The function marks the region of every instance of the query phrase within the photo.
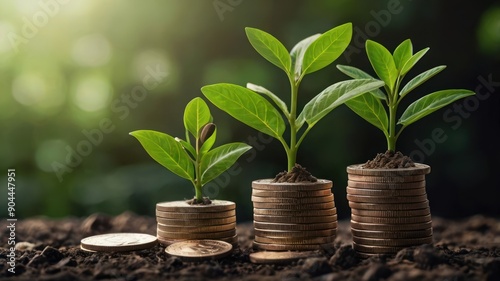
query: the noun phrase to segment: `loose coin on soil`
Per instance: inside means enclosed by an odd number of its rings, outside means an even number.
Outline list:
[[[252,263],[265,264],[285,264],[302,259],[320,256],[319,252],[313,251],[309,251],[291,252],[289,251],[285,252],[263,251],[258,252],[254,252],[249,255],[250,260]]]
[[[409,224],[422,223],[431,221],[431,216],[429,215],[410,217],[388,217],[388,218],[360,216],[352,214],[351,217],[352,220],[358,222],[364,223],[387,224]]]
[[[236,223],[232,223],[221,225],[213,225],[201,226],[197,226],[193,224],[192,226],[175,226],[158,223],[157,225],[157,229],[170,232],[179,232],[198,233],[217,232],[230,230],[235,228],[236,227]]]
[[[352,228],[351,227],[351,231],[353,236],[369,238],[382,238],[391,239],[416,238],[432,236],[433,233],[432,228],[429,228],[421,230],[397,231],[383,231],[363,230]]]
[[[330,195],[318,197],[293,198],[289,198],[269,197],[264,197],[252,196],[251,199],[253,202],[270,203],[274,203],[295,204],[311,204],[320,203],[333,202],[334,198],[332,193]]]
[[[360,175],[348,174],[348,180],[352,181],[365,182],[389,183],[401,183],[416,182],[420,182],[425,180],[425,175],[405,176],[364,176]]]
[[[157,222],[161,224],[173,226],[207,226],[220,225],[234,223],[236,222],[236,216],[230,216],[232,217],[223,218],[201,219],[169,219],[158,217],[156,219]]]
[[[255,241],[259,243],[276,244],[321,244],[330,243],[334,242],[334,241],[336,237],[334,234],[333,236],[321,237],[295,237],[291,238],[289,237],[271,237],[255,236]]]
[[[361,237],[353,236],[353,242],[362,245],[385,246],[409,246],[425,244],[432,244],[432,236],[429,236],[417,238],[392,239],[376,238],[365,238]]]
[[[331,201],[326,203],[306,204],[296,204],[292,203],[288,204],[284,203],[269,203],[253,202],[253,204],[254,208],[273,209],[295,210],[313,210],[326,209],[330,209],[335,207],[335,205],[333,201]]]
[[[379,182],[367,182],[348,180],[347,185],[348,187],[355,188],[382,190],[401,190],[418,189],[425,188],[426,184],[425,180],[414,182],[389,183]]]
[[[296,224],[307,223],[318,223],[337,222],[337,215],[317,216],[299,217],[301,216],[280,216],[260,215],[254,214],[254,221],[264,222],[281,223],[292,223]]]
[[[397,175],[402,176],[406,176],[426,174],[430,173],[431,169],[428,165],[417,163],[415,163],[415,167],[404,168],[392,169],[366,169],[361,167],[365,164],[359,164],[347,166],[347,170],[348,174],[364,175],[369,176],[393,176]]]
[[[425,188],[407,189],[389,189],[385,190],[373,189],[357,188],[351,187],[347,187],[347,194],[352,195],[375,196],[382,196],[387,197],[402,196],[400,197],[409,196],[414,196],[427,194]]]
[[[330,191],[333,185],[331,181],[319,179],[317,182],[306,183],[308,182],[294,183],[278,183],[280,184],[272,183],[272,179],[265,179],[263,180],[257,180],[252,182],[252,190],[256,190],[279,191],[303,191],[322,190],[326,189]]]
[[[427,199],[425,202],[417,203],[392,204],[381,204],[367,203],[349,202],[349,207],[354,208],[352,209],[374,210],[386,211],[391,210],[402,210],[400,211],[409,210],[415,210],[420,209],[429,208],[429,202]]]
[[[385,231],[396,232],[401,231],[424,230],[432,227],[432,222],[430,221],[425,222],[421,223],[407,224],[385,224],[367,223],[363,223],[351,220],[351,228],[362,230]]]
[[[160,237],[158,237],[158,240],[160,244],[167,246],[177,242],[186,241],[191,240],[189,239],[168,239]],[[234,237],[219,238],[215,240],[227,242],[233,245],[234,246],[238,245],[238,236],[236,235],[232,236]]]
[[[167,212],[190,213],[203,213],[218,212],[234,210],[235,208],[235,203],[230,201],[218,200],[212,200],[212,203],[208,205],[194,204],[190,204],[186,201],[174,201],[157,203],[156,208],[157,211]]]
[[[266,230],[275,230],[296,231],[300,231],[321,230],[332,229],[337,228],[337,222],[317,223],[296,224],[274,223],[262,222],[254,221],[254,227],[259,229]]]
[[[270,209],[258,208],[254,208],[253,211],[255,215],[274,216],[304,217],[317,216],[329,216],[336,215],[337,211],[335,207],[331,208],[318,210],[299,210],[277,209]]]
[[[300,245],[288,244],[270,244],[255,242],[254,240],[253,244],[254,248],[263,250],[276,251],[307,251],[311,250],[328,249],[333,248],[333,243],[319,244],[308,244],[310,245],[304,244]]]
[[[207,219],[224,218],[233,217],[237,214],[235,210],[224,211],[220,212],[195,213],[170,212],[165,212],[157,210],[156,211],[156,217],[159,218],[172,219],[185,220],[189,220],[196,219],[194,220],[203,219]]]
[[[216,259],[221,258],[230,254],[233,246],[229,243],[223,241],[213,240],[188,240],[174,243],[165,248],[165,252],[170,255],[175,256],[187,261],[196,261],[208,259]]]
[[[354,242],[353,243],[353,247],[357,252],[361,252],[371,254],[395,254],[405,247],[405,246],[396,247],[394,246],[381,246],[361,245]]]
[[[147,249],[152,247],[157,244],[157,237],[148,234],[136,233],[111,233],[109,234],[104,234],[92,236],[85,238],[81,240],[81,248],[85,250],[95,251],[110,252],[133,251]]]
[[[265,197],[291,198],[295,198],[316,197],[327,196],[331,194],[332,194],[330,189],[319,190],[301,191],[272,191],[253,189],[252,192],[252,196]]]
[[[371,196],[353,195],[347,194],[347,198],[350,202],[365,203],[388,204],[415,203],[419,203],[427,201],[427,195],[409,196],[404,197],[398,196],[390,196],[384,197],[380,196],[374,197],[376,196]]]
[[[410,217],[419,216],[430,215],[430,210],[429,208],[426,208],[422,209],[415,210],[401,211],[379,211],[369,210],[351,209],[351,213],[355,215],[373,217]]]
[[[165,239],[194,239],[192,240],[201,239],[218,239],[232,237],[236,234],[236,230],[234,229],[228,231],[214,232],[199,233],[177,232],[170,232],[157,229],[157,236],[161,237]]]
[[[287,231],[273,230],[259,229],[255,228],[254,230],[255,236],[272,237],[310,237],[331,236],[336,235],[336,228],[334,229],[321,230],[303,231]]]

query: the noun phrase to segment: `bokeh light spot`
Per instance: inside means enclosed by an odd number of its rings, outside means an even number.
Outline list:
[[[72,56],[75,61],[79,64],[83,66],[87,66],[92,67],[100,66],[106,64],[110,60],[112,53],[111,46],[107,38],[100,34],[90,34],[82,37],[76,41],[73,47],[72,52]]]
[[[46,96],[46,86],[45,82],[39,75],[31,73],[26,73],[19,76],[13,81],[12,88],[12,94],[15,100],[24,105],[28,106],[32,106],[42,101]]]
[[[85,111],[92,112],[100,110],[105,108],[109,103],[111,97],[112,91],[111,87],[108,81],[101,77],[97,76],[91,76],[78,81],[74,93],[74,97],[73,101],[79,108]]]

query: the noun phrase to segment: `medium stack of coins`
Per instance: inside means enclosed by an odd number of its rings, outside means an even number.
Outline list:
[[[252,198],[254,209],[254,229],[255,233],[254,248],[261,250],[282,251],[294,250],[298,251],[315,250],[324,247],[331,247],[336,235],[337,225],[337,215],[333,196],[331,192],[332,182],[325,180],[319,180],[313,183],[271,183],[271,180],[260,180],[252,182]]]
[[[351,210],[351,230],[353,237],[353,247],[360,255],[365,257],[383,254],[394,254],[406,247],[432,243],[432,231],[430,210],[425,188],[425,174],[430,173],[430,166],[417,163],[415,168],[395,169],[362,169],[357,165],[347,167],[348,175],[347,197]]]
[[[219,240],[237,245],[235,203],[229,201],[213,200],[211,205],[191,205],[185,201],[162,202],[156,205],[157,235],[158,240],[161,244],[166,246],[179,241],[204,239]]]

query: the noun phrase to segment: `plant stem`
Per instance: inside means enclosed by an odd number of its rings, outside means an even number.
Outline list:
[[[298,86],[300,82],[295,83],[294,79],[292,74],[289,78],[291,89],[291,104],[289,121],[290,127],[290,141],[289,150],[287,151],[288,165],[288,171],[290,172],[296,163],[297,149],[297,131],[296,124],[297,106],[297,102]]]
[[[198,137],[197,136],[195,144],[196,148],[195,147],[196,151],[195,172],[195,197],[198,202],[203,202],[202,186],[201,181],[201,161],[199,153],[200,145],[198,145],[199,140],[200,141]]]
[[[396,103],[397,98],[394,98],[390,100],[389,105],[389,134],[387,138],[388,151],[389,150],[395,152],[396,146],[396,138],[397,140],[396,133],[396,121],[397,105],[397,101]],[[392,93],[390,93],[389,96],[392,96]]]

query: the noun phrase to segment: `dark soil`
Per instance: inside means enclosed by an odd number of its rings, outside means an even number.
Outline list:
[[[285,171],[278,173],[272,182],[279,183],[287,183],[308,182],[317,182],[317,178],[313,176],[312,175],[311,173],[306,170],[306,168],[298,164],[295,164],[295,165],[290,172]]]
[[[209,198],[205,197],[203,197],[203,200],[199,201],[198,199],[194,198],[186,202],[190,205],[210,205],[212,202]]]
[[[264,265],[254,264],[249,261],[249,254],[253,252],[250,244],[253,238],[251,222],[238,224],[239,246],[229,257],[218,260],[208,260],[201,262],[184,262],[179,259],[166,254],[163,247],[159,245],[151,249],[126,253],[93,253],[84,251],[79,248],[79,241],[86,236],[111,232],[137,232],[155,234],[155,220],[151,217],[138,216],[130,213],[125,213],[115,217],[96,214],[84,219],[74,218],[67,218],[60,220],[50,220],[43,218],[27,219],[17,222],[15,233],[17,242],[15,276],[9,275],[7,261],[9,232],[4,219],[0,224],[1,233],[0,246],[0,280],[215,280],[313,280],[359,280],[363,281],[382,280],[394,281],[399,280],[442,280],[473,281],[478,280],[491,281],[500,280],[500,220],[477,216],[458,221],[433,218],[434,236],[434,244],[403,249],[394,257],[359,259],[351,245],[352,241],[349,231],[349,222],[340,220],[338,234],[334,248],[319,253],[319,257],[308,258],[286,265]]]
[[[370,169],[387,169],[404,168],[415,167],[415,165],[411,158],[402,154],[401,152],[395,152],[388,150],[384,153],[377,154],[375,158],[366,162],[362,167]]]

